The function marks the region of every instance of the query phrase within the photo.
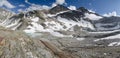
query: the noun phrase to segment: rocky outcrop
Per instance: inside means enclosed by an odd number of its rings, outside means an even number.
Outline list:
[[[39,39],[33,39],[25,34],[23,33],[25,32],[16,31],[1,29],[0,30],[0,58],[75,58],[67,52],[65,52],[61,50],[54,45],[52,44],[48,41],[43,40]]]
[[[82,7],[78,8],[77,10],[81,12],[88,13],[89,12],[86,8]]]
[[[65,11],[70,10],[68,8],[62,5],[58,5],[56,6],[49,10],[49,11],[51,14],[55,14],[61,12],[61,11]]]
[[[9,18],[15,14],[11,12],[6,10],[7,9],[4,9],[0,8],[0,22],[2,22],[4,20]]]

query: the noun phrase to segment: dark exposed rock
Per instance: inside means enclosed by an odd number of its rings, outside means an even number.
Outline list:
[[[89,12],[86,8],[82,7],[78,8],[77,10],[81,12],[88,13]]]
[[[65,11],[70,10],[68,8],[62,5],[59,5],[58,3],[58,5],[49,10],[49,11],[51,14],[55,14],[62,11]]]
[[[56,16],[59,16],[63,18],[64,18],[75,21],[80,21],[83,16],[84,18],[84,13],[82,12],[77,11],[73,10],[70,11],[66,12],[65,12],[58,15]]]
[[[120,17],[110,16],[112,17],[104,17],[99,20],[95,21],[93,21],[93,23],[98,31],[110,31],[120,29],[119,24],[120,26],[119,22],[120,24]]]

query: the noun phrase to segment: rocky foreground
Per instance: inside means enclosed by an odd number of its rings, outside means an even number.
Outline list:
[[[48,41],[46,41],[39,39],[33,39],[28,36],[22,32],[16,31],[17,32],[10,30],[8,30],[0,29],[0,58],[72,58],[74,57],[69,54],[71,53],[65,52],[63,51],[58,48],[52,44]]]
[[[72,38],[55,38],[54,36],[50,35],[47,33],[46,32],[47,37],[50,37],[48,38],[42,36],[30,37],[23,32],[19,31],[15,31],[9,30],[2,28],[0,30],[0,58],[119,58],[120,56],[120,47],[116,47],[100,46],[82,46],[84,47],[80,46],[80,43],[81,42]],[[78,42],[79,44],[77,44]]]

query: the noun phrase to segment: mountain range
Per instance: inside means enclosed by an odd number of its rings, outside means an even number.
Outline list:
[[[10,58],[8,57],[15,58],[59,58],[103,58],[119,58],[120,52],[119,53],[120,45],[120,41],[119,37],[120,33],[120,22],[120,17],[116,16],[112,16],[108,17],[97,14],[99,13],[92,12],[87,9],[83,7],[81,7],[75,10],[71,10],[68,8],[62,5],[58,5],[50,9],[35,10],[24,12],[23,12],[16,14],[1,8],[0,11],[0,27],[1,25],[0,32],[1,32],[0,37],[0,42],[5,40],[5,42],[9,45],[2,44],[0,50],[1,51],[0,56],[2,58]],[[5,49],[1,49],[4,48],[5,46]],[[21,50],[22,52],[19,51]]]

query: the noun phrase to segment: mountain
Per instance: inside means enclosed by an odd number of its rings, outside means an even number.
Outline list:
[[[8,11],[8,10],[0,8],[0,22],[3,20],[10,18],[13,14],[14,16],[14,13]]]
[[[81,8],[76,9],[81,12],[85,12],[88,13],[89,11],[83,7],[79,7]]]
[[[39,21],[34,23],[38,23],[36,24],[40,25],[38,24],[42,25],[46,25],[42,27],[46,28],[47,27],[48,29],[57,30],[57,29],[62,30],[74,29],[72,28],[76,25],[80,26],[78,27],[83,27],[83,29],[86,29],[88,31],[106,31],[115,30],[119,29],[119,21],[120,17],[113,17],[115,16],[109,17],[105,17],[100,15],[96,13],[91,12],[85,8],[83,7],[81,7],[76,10],[70,10],[66,7],[61,5],[58,5],[48,10],[35,10],[23,13],[16,14],[14,15],[10,12],[3,9],[0,10],[1,12],[1,14],[5,12],[7,14],[1,15],[0,19],[1,18],[2,19],[1,22],[2,22],[1,25],[14,30],[17,29],[22,30],[26,29],[27,25],[28,27],[30,23],[31,26],[33,24],[31,24],[33,20],[34,22],[34,19]],[[52,24],[54,25],[52,26],[48,26],[49,24],[46,24],[46,22]],[[49,22],[49,21],[49,20],[53,22],[54,22],[54,23]],[[66,21],[70,23],[68,23],[64,22]],[[54,27],[54,28],[51,27],[55,26]],[[54,12],[56,13],[51,13]],[[59,28],[58,26],[59,24]],[[113,22],[115,23],[112,23]]]
[[[58,5],[50,9],[49,11],[51,14],[55,14],[62,11],[65,11],[70,10],[68,8],[62,5],[59,5],[58,3]]]
[[[100,20],[96,21],[94,21],[95,27],[96,27],[98,31],[109,31],[116,30],[120,29],[119,24],[120,26],[119,22],[120,24],[120,17],[116,17],[112,16],[113,17],[105,17]]]
[[[120,53],[119,52],[120,40],[119,38],[120,34],[119,25],[119,21],[120,17],[110,16],[112,17],[105,17],[96,13],[91,12],[87,9],[83,7],[81,7],[76,10],[71,10],[66,7],[62,5],[58,5],[48,10],[35,10],[26,12],[22,12],[18,14],[15,14],[10,17],[7,19],[3,19],[0,24],[0,44],[0,58],[24,58],[116,58],[118,57],[119,58]],[[8,11],[4,12],[7,13],[7,12]]]

